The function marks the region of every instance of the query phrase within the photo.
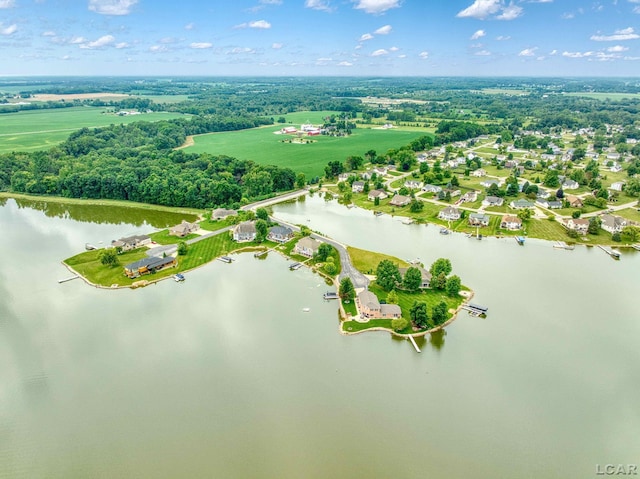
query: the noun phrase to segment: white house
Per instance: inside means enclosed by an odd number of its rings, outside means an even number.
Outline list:
[[[439,212],[438,217],[440,219],[447,221],[451,221],[460,219],[461,213],[460,215],[460,211],[456,208],[449,206]]]

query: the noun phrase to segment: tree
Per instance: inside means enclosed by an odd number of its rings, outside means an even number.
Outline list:
[[[560,184],[558,176],[558,172],[555,170],[550,170],[546,173],[543,184],[548,187],[558,187]]]
[[[457,275],[453,275],[447,279],[445,289],[448,295],[452,297],[456,297],[459,293],[461,288],[461,279]]]
[[[410,309],[410,317],[414,324],[420,328],[425,328],[428,326],[429,320],[426,303],[420,302],[415,301]]]
[[[556,194],[556,198],[561,199],[563,199],[565,195],[564,196],[564,192],[562,188],[561,188],[557,190]]]
[[[572,218],[576,219],[580,217],[581,216],[581,212],[580,210],[576,210],[572,212]]]
[[[335,275],[337,271],[337,268],[335,264],[330,262],[327,262],[323,267],[324,271],[331,276]]]
[[[377,195],[374,199],[374,206],[379,206],[380,202],[380,199]]]
[[[433,276],[431,281],[430,284],[433,289],[440,290],[444,290],[446,286],[447,277],[445,273],[444,272],[440,272],[437,276]]]
[[[178,244],[177,248],[177,252],[179,256],[183,256],[187,254],[188,250],[188,248],[186,242],[182,241],[181,240]]]
[[[258,219],[255,224],[256,234],[256,241],[259,242],[263,242],[266,238],[268,231],[268,225],[266,221],[262,219]]]
[[[393,290],[387,294],[386,301],[389,304],[397,304],[399,300],[397,292],[394,290]]]
[[[444,273],[446,277],[452,272],[452,266],[450,260],[445,258],[439,258],[432,264],[429,271],[433,277],[437,277],[440,273]]]
[[[347,301],[352,300],[355,296],[355,289],[350,277],[346,277],[341,280],[339,287],[339,295],[343,301]]]
[[[396,318],[392,319],[391,324],[392,329],[397,332],[399,332],[403,330],[408,326],[409,322],[408,320],[402,317],[398,318]]]
[[[517,216],[523,221],[530,219],[532,214],[530,209],[528,208],[523,208],[518,212]]]
[[[106,248],[101,251],[99,255],[100,260],[101,264],[108,266],[113,266],[118,264],[117,253],[114,248]]]
[[[447,313],[448,309],[446,303],[443,301],[433,307],[432,314],[432,321],[435,326],[439,325],[443,323],[447,320]]]
[[[418,213],[422,211],[424,207],[424,206],[423,202],[416,199],[412,199],[410,206],[410,211],[413,213]]]
[[[404,288],[410,291],[416,291],[420,288],[422,281],[422,276],[421,272],[418,268],[414,267],[409,267],[406,272],[404,276],[402,284]]]
[[[269,220],[269,216],[267,210],[264,208],[257,208],[256,211],[256,218],[264,220],[266,222],[270,221]]]
[[[634,243],[640,239],[640,227],[635,226],[631,225],[627,225],[622,230],[622,236],[625,240],[630,242],[634,242]]]
[[[326,261],[329,256],[332,255],[334,248],[330,245],[326,243],[321,243],[319,246],[314,259],[317,261],[322,262]]]
[[[297,174],[296,179],[296,187],[300,189],[305,187],[306,183],[306,177],[304,173],[301,172]]]
[[[381,286],[385,291],[391,291],[402,279],[397,264],[396,264],[389,260],[382,260],[378,265],[376,272],[377,277],[376,280],[377,284]]]
[[[588,228],[588,233],[591,234],[598,234],[601,225],[602,219],[597,216],[595,216],[590,218]]]

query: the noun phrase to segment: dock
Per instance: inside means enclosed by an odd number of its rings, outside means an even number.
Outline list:
[[[302,265],[301,263],[297,262],[296,263],[292,263],[289,267],[289,269],[293,271],[299,269]]]
[[[413,346],[418,353],[421,353],[421,351],[418,346],[413,337],[414,336],[409,335],[408,337]]]
[[[220,261],[227,263],[231,263],[233,260],[233,259],[227,256],[223,256],[218,258],[216,258]]]
[[[640,244],[635,244],[632,246],[636,251],[640,251]]]
[[[339,295],[337,293],[333,292],[325,292],[323,295],[323,299],[326,300],[335,300],[339,299]]]
[[[518,244],[522,246],[525,244],[525,237],[521,236],[516,236],[515,239]]]
[[[267,254],[268,252],[268,250],[262,250],[264,251],[259,251],[254,253],[254,257],[259,258]]]
[[[81,276],[77,275],[75,275],[70,277],[58,280],[58,282],[59,284],[68,282],[79,278]]]
[[[558,249],[573,250],[575,249],[575,245],[570,245],[563,241],[556,241],[553,246],[553,248]]]
[[[471,316],[473,316],[477,317],[481,315],[486,315],[488,308],[483,306],[472,303],[468,303],[468,304],[462,306],[461,309],[468,311]]]
[[[85,245],[85,249],[88,251],[95,250],[98,248],[96,246],[89,243],[86,243]]]
[[[617,260],[620,259],[620,254],[619,252],[605,246],[599,245],[597,246],[606,253],[613,258]]]

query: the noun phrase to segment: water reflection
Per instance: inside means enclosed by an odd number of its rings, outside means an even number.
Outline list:
[[[445,343],[445,337],[447,333],[445,329],[441,329],[430,334],[430,339],[429,343],[436,351],[440,351],[443,347]],[[423,339],[426,341],[426,338]]]
[[[20,199],[14,199],[19,208],[27,208],[42,211],[48,217],[64,219],[71,219],[84,222],[103,224],[129,224],[137,226],[148,224],[156,228],[165,228],[179,223],[183,220],[193,221],[197,219],[196,215],[170,212],[157,211],[140,208],[109,205],[100,205],[52,202],[45,200]],[[6,203],[6,197],[1,204]]]

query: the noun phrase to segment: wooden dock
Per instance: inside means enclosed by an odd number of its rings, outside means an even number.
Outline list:
[[[412,335],[408,336],[408,337],[413,346],[418,353],[421,353],[421,351],[418,346],[413,337]]]
[[[486,315],[488,308],[486,307],[471,303],[469,303],[462,306],[461,309],[468,311],[471,316],[473,316],[477,317],[481,315]]]
[[[254,253],[254,257],[259,258],[267,254],[268,252],[268,250],[262,250],[264,251],[259,251]]]
[[[607,247],[600,245],[598,245],[598,247],[610,256],[615,259],[618,260],[620,259],[620,253]]]
[[[79,278],[81,276],[77,275],[75,275],[70,277],[58,280],[58,282],[59,284],[68,282]]]

